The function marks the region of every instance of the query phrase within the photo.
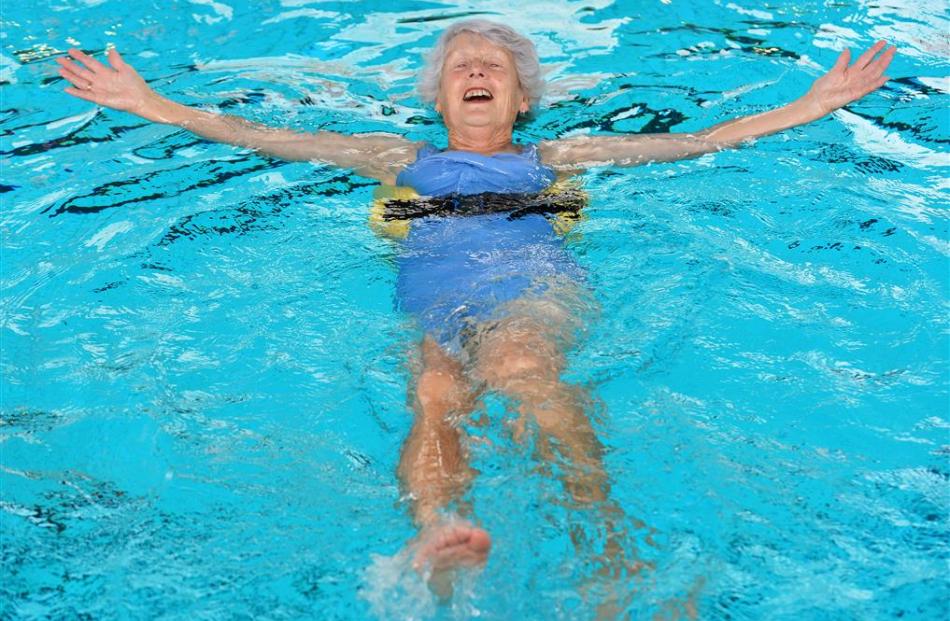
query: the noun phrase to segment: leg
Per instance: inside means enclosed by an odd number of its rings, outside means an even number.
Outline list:
[[[459,362],[443,351],[433,339],[427,337],[422,346],[422,368],[417,378],[413,398],[416,415],[410,434],[404,445],[397,473],[412,499],[414,519],[422,531],[414,544],[414,566],[421,570],[427,567],[431,570],[430,584],[439,595],[448,596],[451,592],[451,570],[459,566],[472,566],[484,563],[490,546],[490,538],[486,532],[465,522],[446,522],[437,511],[463,494],[472,477],[458,422],[473,410],[475,396]]]
[[[532,418],[541,432],[537,444],[539,454],[546,460],[563,459],[563,482],[566,489],[577,503],[586,504],[605,501],[609,492],[609,482],[602,464],[602,449],[583,406],[590,401],[584,390],[561,381],[560,377],[565,365],[565,355],[559,342],[556,325],[543,324],[530,317],[514,316],[501,321],[490,331],[483,332],[475,345],[475,374],[491,389],[514,399],[518,404],[519,414]]]
[[[399,477],[412,499],[415,521],[421,528],[439,520],[437,510],[460,496],[470,481],[472,474],[462,442],[462,433],[455,423],[471,412],[474,404],[474,396],[458,362],[442,350],[434,340],[427,338],[422,343],[422,367],[415,381],[415,390],[411,397],[416,415],[410,434],[404,444],[398,469]]]
[[[585,412],[590,399],[581,388],[567,384],[560,378],[565,366],[565,357],[557,325],[523,316],[508,317],[482,336],[475,347],[476,374],[490,388],[516,400],[521,417],[531,417],[540,431],[535,446],[544,460],[559,462],[562,483],[577,506],[588,506],[596,512],[598,522],[606,536],[602,554],[598,560],[598,579],[606,581],[613,593],[598,606],[598,618],[616,618],[630,594],[629,579],[643,567],[631,548],[627,525],[630,521],[619,506],[609,501],[610,484],[602,460],[603,449]],[[591,554],[592,548],[584,529],[572,527],[571,538],[579,555]],[[633,526],[639,528],[645,525],[634,520]]]

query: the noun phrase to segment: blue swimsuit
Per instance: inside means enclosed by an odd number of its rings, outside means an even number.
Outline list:
[[[416,316],[427,333],[448,350],[458,354],[466,334],[476,323],[498,317],[498,308],[534,288],[543,289],[552,278],[565,276],[581,281],[583,273],[563,246],[563,242],[543,215],[533,213],[511,220],[506,212],[469,216],[430,216],[413,221],[398,260],[397,299],[401,309]],[[531,193],[543,191],[555,180],[555,172],[541,163],[536,145],[530,145],[519,154],[499,154],[491,156],[459,151],[441,151],[426,144],[417,154],[417,160],[398,175],[396,184],[410,187],[423,196],[469,195],[486,192],[507,193]]]

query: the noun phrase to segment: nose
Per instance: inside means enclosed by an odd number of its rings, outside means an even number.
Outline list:
[[[474,77],[476,76],[481,77],[485,77],[485,73],[483,70],[481,63],[473,63],[471,67],[470,73],[470,77]]]

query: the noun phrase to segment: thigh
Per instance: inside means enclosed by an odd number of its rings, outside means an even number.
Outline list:
[[[596,315],[596,308],[588,290],[572,281],[560,282],[548,281],[500,308],[495,317],[479,324],[466,342],[466,349],[472,362],[471,374],[494,389],[503,389],[514,380],[557,381],[566,364],[566,354]]]
[[[459,359],[442,347],[430,336],[426,336],[420,345],[414,376],[413,387],[409,395],[415,398],[418,412],[427,418],[438,419],[462,417],[466,416],[474,409],[478,396],[477,391]]]

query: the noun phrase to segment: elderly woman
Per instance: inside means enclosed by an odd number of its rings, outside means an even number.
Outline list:
[[[397,289],[400,307],[416,315],[426,334],[421,343],[421,363],[412,394],[417,416],[400,458],[399,475],[411,499],[420,533],[410,548],[417,567],[428,566],[432,584],[448,583],[452,567],[483,564],[491,546],[489,533],[467,521],[446,516],[449,504],[459,499],[471,477],[459,423],[474,408],[479,392],[487,388],[511,399],[521,415],[516,432],[527,418],[536,424],[541,455],[560,458],[564,485],[575,501],[607,507],[605,514],[620,514],[608,501],[608,479],[601,464],[600,447],[584,410],[585,393],[560,379],[565,363],[564,351],[574,325],[567,299],[583,291],[583,276],[542,214],[513,218],[501,212],[462,216],[444,212],[414,220],[402,248]],[[179,126],[205,138],[249,148],[284,159],[319,162],[350,169],[388,185],[406,186],[424,197],[488,193],[541,193],[557,179],[594,165],[630,166],[653,161],[672,161],[740,145],[745,141],[818,119],[882,86],[895,49],[880,41],[851,64],[847,50],[802,98],[772,111],[731,121],[691,134],[587,136],[516,145],[511,138],[515,121],[538,104],[544,84],[533,44],[507,26],[479,19],[452,24],[441,36],[422,75],[419,90],[441,116],[448,133],[448,148],[443,150],[394,135],[346,135],[330,132],[305,133],[276,129],[176,104],[151,90],[115,50],[108,51],[108,66],[75,49],[68,52],[73,60],[59,59],[61,75],[72,84],[66,93],[157,122]]]

